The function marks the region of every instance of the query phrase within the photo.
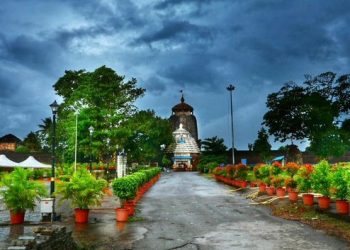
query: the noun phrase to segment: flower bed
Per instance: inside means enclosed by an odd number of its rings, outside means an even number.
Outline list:
[[[299,165],[293,162],[287,162],[284,166],[276,161],[271,164],[257,164],[252,169],[242,164],[222,166],[216,167],[212,172],[216,180],[235,187],[244,188],[248,187],[250,181],[252,187],[258,186],[261,193],[266,192],[266,188],[270,195],[274,195],[274,190],[279,190],[278,194],[281,198],[285,198],[287,193],[291,202],[298,202],[298,194],[302,194],[305,205],[314,206],[314,197],[318,197],[319,209],[328,209],[330,203],[336,200],[338,213],[341,214],[349,214],[350,184],[350,164],[339,163],[331,166],[327,161],[322,161],[314,166],[309,164]]]

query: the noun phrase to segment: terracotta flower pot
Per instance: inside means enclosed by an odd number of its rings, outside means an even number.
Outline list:
[[[271,196],[275,194],[275,187],[271,186],[267,187],[266,186],[266,190],[267,194]]]
[[[128,215],[130,216],[133,216],[135,212],[135,202],[133,201],[126,201],[124,204],[124,209],[125,207],[128,211]]]
[[[246,188],[248,183],[246,182],[248,181],[240,181],[240,187],[242,188]]]
[[[280,187],[281,188],[277,188],[276,193],[276,195],[280,198],[281,198],[285,197],[286,193],[286,190],[284,188]]]
[[[259,192],[264,193],[266,192],[266,185],[262,183],[259,185]]]
[[[25,215],[25,211],[23,212],[19,212],[15,213],[11,211],[10,212],[10,218],[11,224],[23,224],[24,222]]]
[[[347,200],[336,200],[336,209],[338,214],[347,215],[349,212],[349,204]]]
[[[288,194],[290,202],[297,202],[298,200],[298,192],[296,191],[290,191]]]
[[[88,223],[89,211],[89,209],[82,209],[76,208],[75,211],[75,222],[78,223]]]
[[[128,209],[124,208],[117,208],[116,211],[116,220],[119,222],[124,222],[128,221]]]
[[[313,206],[314,202],[314,195],[312,194],[303,194],[303,204],[309,206]]]
[[[330,206],[330,198],[326,196],[321,196],[323,197],[319,197],[318,200],[318,204],[320,209],[328,209]]]

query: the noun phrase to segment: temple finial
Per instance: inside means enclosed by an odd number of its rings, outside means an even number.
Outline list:
[[[182,93],[181,102],[184,103],[184,99],[183,90],[180,90],[181,95]]]

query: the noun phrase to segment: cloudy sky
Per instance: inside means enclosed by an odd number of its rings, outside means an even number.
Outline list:
[[[238,149],[247,149],[247,144],[254,141],[266,110],[265,102],[268,94],[279,89],[286,82],[292,80],[301,81],[305,73],[316,74],[331,70],[338,73],[350,73],[350,0],[296,0],[292,1],[272,0],[100,0],[1,0],[0,14],[0,134],[13,133],[22,138],[32,130],[38,130],[37,126],[43,118],[50,116],[51,112],[48,105],[56,98],[52,86],[65,70],[85,69],[90,71],[102,65],[113,68],[118,74],[137,78],[140,86],[147,88],[146,96],[136,103],[141,109],[154,109],[161,117],[170,117],[172,106],[180,101],[180,89],[184,90],[186,102],[192,105],[198,120],[200,138],[216,136],[225,138],[226,143],[230,145],[229,94],[225,87],[231,83],[235,85],[234,100],[235,144]]]

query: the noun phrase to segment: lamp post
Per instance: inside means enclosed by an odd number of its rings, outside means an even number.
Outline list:
[[[52,197],[55,190],[55,169],[56,159],[55,155],[56,133],[56,118],[58,107],[56,100],[50,105],[52,111],[53,119],[52,138],[52,164],[51,173],[50,192],[50,196]]]
[[[110,138],[108,138],[106,139],[107,145],[107,172],[106,170],[107,176],[107,181],[109,178],[108,179],[109,174],[109,156],[110,158],[109,152]]]
[[[232,164],[236,163],[235,162],[234,151],[234,135],[233,118],[233,106],[232,97],[232,93],[235,89],[235,88],[231,83],[227,88],[227,89],[230,93],[230,97],[231,111],[231,131],[232,139],[231,137],[232,141]]]
[[[116,148],[116,162],[114,162],[114,163],[116,167],[115,172],[115,180],[118,176],[119,163],[118,159],[119,153],[119,146],[117,143]]]
[[[74,172],[76,172],[77,158],[77,142],[78,126],[78,118],[79,112],[77,109],[75,112],[76,118],[76,122],[75,126],[76,124],[75,131],[75,151],[74,160],[75,158],[74,165]]]
[[[89,128],[90,136],[90,164],[89,169],[90,167],[90,174],[92,171],[92,135],[94,131],[94,129],[91,125]]]

